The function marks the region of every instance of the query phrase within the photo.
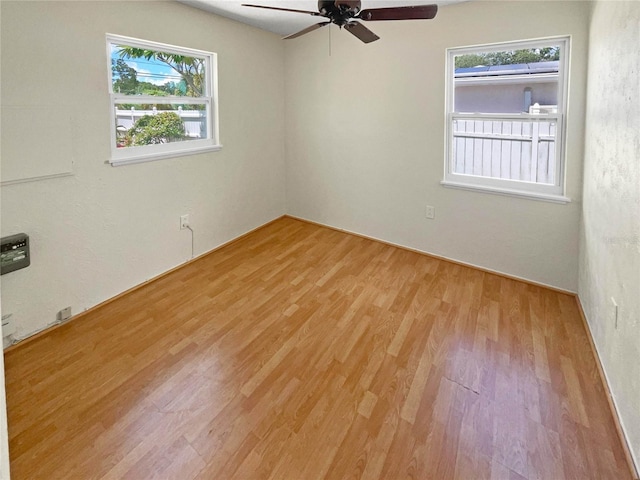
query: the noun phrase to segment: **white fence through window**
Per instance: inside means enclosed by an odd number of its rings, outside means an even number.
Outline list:
[[[165,110],[171,111],[179,115],[184,125],[186,136],[193,138],[207,138],[206,130],[207,126],[206,121],[206,111],[202,110],[185,110],[180,109],[176,110]],[[166,111],[164,110],[140,110],[133,108],[131,109],[116,109],[116,127],[128,130],[132,127],[137,120],[146,115],[153,115]]]
[[[556,184],[556,139],[559,117],[550,115],[542,117],[524,114],[519,118],[497,116],[489,118],[485,115],[469,114],[454,114],[452,118],[453,126],[452,146],[453,150],[452,173],[548,184]]]

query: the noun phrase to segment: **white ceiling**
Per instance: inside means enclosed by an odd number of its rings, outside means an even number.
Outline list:
[[[241,6],[244,3],[302,10],[317,12],[317,0],[177,0],[181,3],[203,10],[207,11],[284,36],[301,30],[320,21],[317,17],[303,14],[246,7]],[[408,6],[430,4],[436,3],[440,6],[455,3],[459,3],[468,0],[362,0],[362,9],[395,6]]]

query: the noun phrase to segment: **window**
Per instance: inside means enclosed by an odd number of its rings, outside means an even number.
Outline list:
[[[448,186],[562,202],[570,201],[564,195],[564,130],[566,109],[569,48],[569,37],[563,37],[447,49],[447,135],[444,186]]]
[[[184,48],[114,35],[107,35],[107,51],[109,63],[109,82],[111,105],[111,164],[116,165],[140,162],[217,150],[221,148],[218,142],[216,57],[214,53]]]

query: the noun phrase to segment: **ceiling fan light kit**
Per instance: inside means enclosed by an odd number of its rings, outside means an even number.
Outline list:
[[[361,0],[318,0],[318,12],[248,4],[242,6],[305,14],[327,18],[328,20],[310,26],[296,33],[284,37],[284,39],[293,39],[332,23],[337,25],[352,34],[365,43],[369,43],[379,39],[379,37],[357,20],[368,21],[403,20],[409,20],[432,19],[436,16],[438,8],[435,4],[431,5],[411,6],[390,7],[361,10]]]

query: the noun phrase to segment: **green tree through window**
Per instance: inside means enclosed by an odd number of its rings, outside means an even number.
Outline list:
[[[185,133],[184,126],[179,116],[173,112],[163,112],[156,115],[146,115],[137,120],[132,128],[125,134],[125,144],[131,146],[135,146],[166,143],[173,141],[179,141],[184,139]]]
[[[113,77],[118,79],[114,81],[113,87],[115,91],[119,93],[132,94],[136,94],[136,89],[139,83],[137,79],[137,74],[136,70],[128,65],[123,59],[112,60],[112,67]]]
[[[183,95],[193,97],[201,97],[204,93],[205,62],[204,59],[169,53],[128,46],[118,46],[120,59],[141,59],[158,61],[167,65],[177,72],[182,78],[186,86]],[[166,83],[163,87],[167,88],[169,87]]]
[[[560,57],[560,51],[558,47],[545,47],[543,48],[527,49],[507,51],[500,51],[475,54],[468,54],[456,56],[455,61],[455,68],[469,68],[479,66],[509,65],[514,64],[536,63],[550,61],[557,61]]]

